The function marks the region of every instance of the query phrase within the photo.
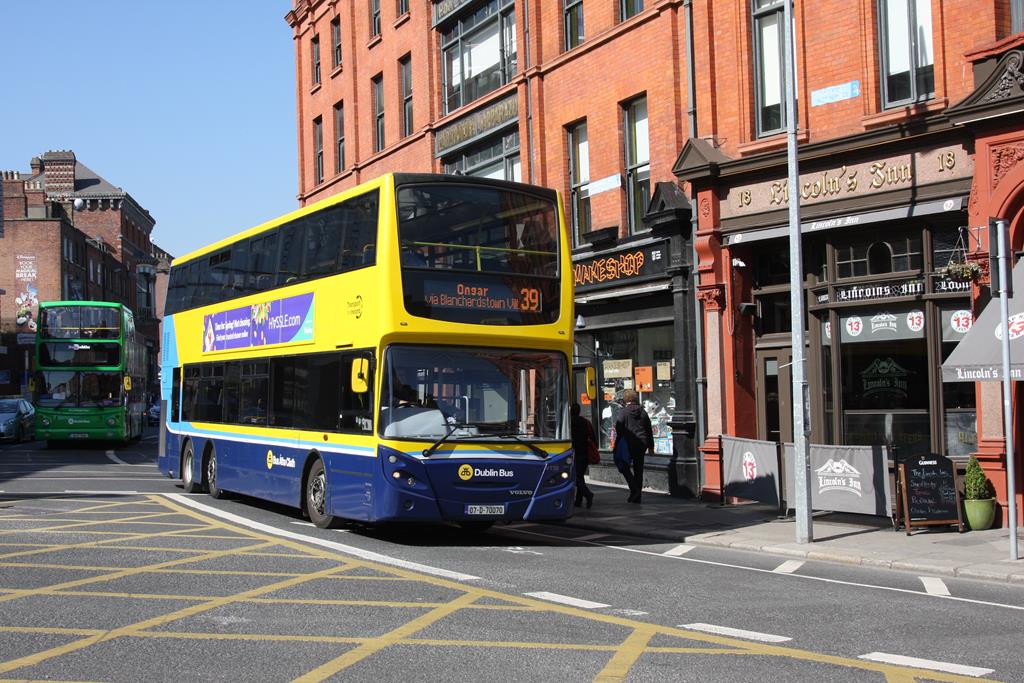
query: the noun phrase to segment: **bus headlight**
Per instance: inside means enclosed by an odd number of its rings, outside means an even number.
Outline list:
[[[107,418],[107,424],[112,427],[116,425],[116,419],[112,417],[108,417],[110,418]]]
[[[50,424],[50,420],[45,417],[41,417],[41,422],[44,427],[48,427]]]

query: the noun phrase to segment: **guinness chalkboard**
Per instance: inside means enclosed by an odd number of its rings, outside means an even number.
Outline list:
[[[958,489],[956,483],[954,463],[948,458],[934,453],[901,459],[898,465],[898,487],[897,516],[901,517],[908,536],[913,527],[944,525],[956,525],[961,533],[964,529]]]

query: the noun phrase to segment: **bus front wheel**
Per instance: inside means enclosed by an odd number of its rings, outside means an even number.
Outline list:
[[[186,445],[182,460],[181,476],[184,490],[188,493],[199,493],[202,487],[201,483],[196,481],[194,475],[194,445],[190,442]]]
[[[331,528],[337,526],[337,519],[332,515],[326,514],[326,491],[327,485],[323,461],[318,459],[312,466],[307,479],[305,495],[305,507],[311,521],[319,528]]]

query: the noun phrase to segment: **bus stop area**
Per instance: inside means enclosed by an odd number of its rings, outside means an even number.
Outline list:
[[[723,505],[719,503],[682,499],[651,490],[644,490],[642,505],[627,503],[625,487],[589,482],[595,496],[592,508],[579,507],[566,524],[573,527],[614,535],[640,536],[681,542],[688,545],[718,547],[776,555],[786,558],[824,561],[992,581],[1024,583],[1024,560],[1009,561],[1009,536],[1006,528],[958,533],[954,526],[917,529],[908,537],[903,530],[895,532],[890,518],[842,513],[815,512],[813,519],[813,543],[797,544],[794,517],[780,518],[777,505],[757,503]],[[591,535],[590,539],[599,544],[601,538]]]

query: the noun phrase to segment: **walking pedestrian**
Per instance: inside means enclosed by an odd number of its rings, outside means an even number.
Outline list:
[[[571,424],[575,471],[576,489],[575,506],[579,508],[585,497],[587,509],[592,507],[594,495],[587,485],[584,477],[589,466],[589,454],[592,448],[596,448],[596,441],[592,425],[587,419],[581,416],[581,406],[574,402],[571,407],[572,420]]]
[[[630,493],[627,502],[640,503],[643,484],[644,468],[644,461],[647,451],[653,451],[653,430],[650,418],[639,404],[637,391],[629,389],[623,392],[623,401],[625,405],[618,414],[615,426],[616,440],[625,439],[630,454],[630,464],[620,469],[629,487]]]

